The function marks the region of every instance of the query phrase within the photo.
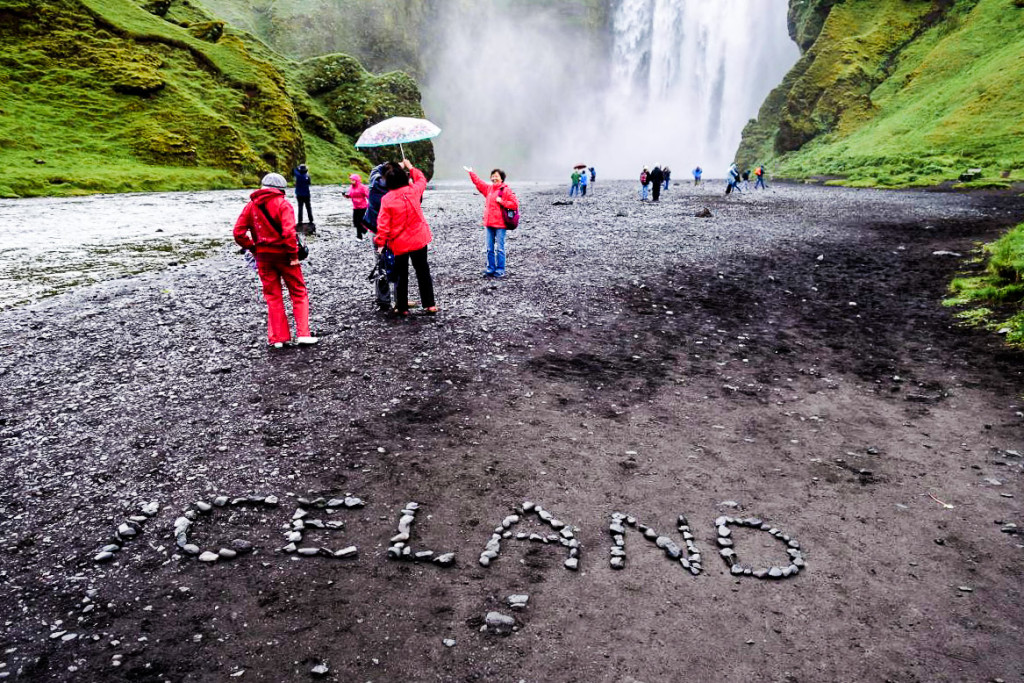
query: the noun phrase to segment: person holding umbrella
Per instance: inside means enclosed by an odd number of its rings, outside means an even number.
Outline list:
[[[409,278],[408,268],[411,261],[416,273],[422,304],[426,313],[432,315],[438,312],[436,304],[426,249],[432,240],[432,234],[421,207],[422,197],[428,183],[424,174],[404,158],[401,163],[391,162],[384,168],[384,179],[389,192],[382,199],[377,221],[377,231],[374,241],[379,254],[387,246],[395,255],[395,269],[398,278],[395,297],[395,309],[399,316],[407,316],[409,312],[408,292]]]
[[[506,227],[504,210],[518,211],[519,206],[517,197],[505,182],[507,176],[503,170],[495,168],[490,175],[491,184],[487,184],[469,167],[464,167],[477,190],[485,197],[484,220],[486,239],[487,267],[482,277],[503,278],[506,271],[506,252],[505,247]]]

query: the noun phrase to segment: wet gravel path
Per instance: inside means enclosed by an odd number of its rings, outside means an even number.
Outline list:
[[[440,186],[423,203],[436,237],[430,256],[442,314],[399,321],[375,314],[366,278],[373,261],[368,243],[355,241],[343,212],[328,212],[305,269],[319,347],[271,352],[264,345],[264,308],[254,276],[230,250],[190,265],[94,286],[0,314],[0,572],[5,673],[14,680],[226,680],[306,680],[322,661],[337,680],[664,680],[689,669],[699,680],[866,678],[949,680],[1020,676],[1020,539],[992,521],[1021,523],[1022,358],[983,334],[957,329],[937,301],[958,263],[933,251],[961,251],[1024,218],[1024,200],[997,196],[880,192],[779,185],[768,192],[721,197],[718,186],[672,188],[658,205],[637,203],[627,184],[599,184],[586,201],[564,206],[561,188],[523,185],[524,226],[509,238],[509,278],[482,281],[481,201],[464,187]],[[731,578],[708,533],[727,500],[790,531],[809,549],[808,572],[778,584]],[[629,538],[630,567],[618,573],[608,567],[608,519],[620,508],[667,532],[680,512],[697,524],[707,571],[696,580]],[[582,572],[566,572],[558,551],[511,544],[488,570],[475,563],[493,527],[528,497],[580,528]],[[296,499],[348,494],[366,499],[367,507],[337,514],[344,531],[311,533],[330,548],[358,545],[356,561],[280,554]],[[277,495],[279,507],[237,505],[197,526],[193,541],[213,550],[238,536],[256,543],[257,555],[206,566],[176,549],[172,522],[194,502],[220,496]],[[415,527],[427,546],[458,552],[457,567],[445,569],[386,560],[387,542],[407,501],[424,505]],[[149,500],[163,509],[109,564],[91,560],[119,525]],[[479,632],[484,615],[517,591],[532,594],[515,634],[503,639]],[[740,556],[771,563],[780,552],[750,535]],[[943,509],[927,493],[958,506]]]

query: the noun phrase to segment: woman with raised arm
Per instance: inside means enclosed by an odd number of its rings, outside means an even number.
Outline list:
[[[487,267],[483,274],[485,278],[489,277],[502,278],[506,272],[506,254],[505,241],[506,233],[505,210],[518,211],[519,205],[517,197],[505,182],[507,175],[502,169],[494,169],[490,175],[491,184],[485,182],[469,167],[464,167],[477,190],[485,197],[483,224],[486,232],[486,243]]]

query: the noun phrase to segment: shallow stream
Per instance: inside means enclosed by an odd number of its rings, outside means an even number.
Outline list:
[[[0,200],[0,310],[56,295],[73,288],[171,266],[202,258],[231,243],[232,227],[251,190],[197,192],[113,194],[71,198],[44,198]],[[317,220],[321,222],[349,213],[349,205],[337,186],[314,187],[312,202]]]

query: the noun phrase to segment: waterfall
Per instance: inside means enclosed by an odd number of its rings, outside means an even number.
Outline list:
[[[638,173],[641,166],[672,165],[680,178],[698,164],[713,176],[723,175],[737,148],[744,123],[755,116],[762,101],[793,66],[800,54],[785,27],[787,0],[616,0],[612,23],[613,39],[610,70],[610,84],[604,104],[604,125],[618,149],[606,148],[602,153],[615,170],[627,165]]]
[[[680,179],[699,163],[710,177],[723,175],[739,144],[743,126],[800,56],[786,29],[787,0],[609,0],[611,36],[579,22],[569,3],[446,0],[439,2],[424,98],[428,115],[445,130],[435,142],[440,176],[463,178],[462,165],[505,168],[517,179],[567,178],[576,162],[596,166],[600,178],[636,178],[643,166],[670,165]]]
[[[603,104],[606,143],[601,153],[616,172],[626,165],[638,173],[642,165],[667,164],[676,168],[678,177],[699,164],[711,175],[723,175],[735,152],[745,121],[755,116],[762,101],[800,56],[786,29],[787,0],[617,0],[613,17],[613,42],[610,70],[610,85]]]

